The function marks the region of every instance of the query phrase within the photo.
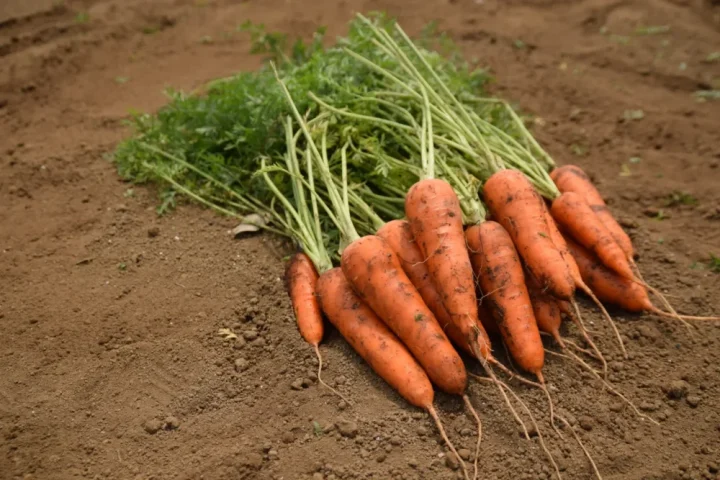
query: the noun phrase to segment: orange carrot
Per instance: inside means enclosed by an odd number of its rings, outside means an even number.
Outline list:
[[[633,258],[635,254],[631,239],[619,224],[613,216],[602,197],[587,175],[580,167],[573,165],[565,165],[552,171],[550,175],[555,184],[561,192],[574,192],[582,196],[605,226],[617,243],[623,250],[628,258]]]
[[[614,321],[600,301],[586,284],[583,280],[578,266],[574,258],[570,253],[566,242],[550,212],[543,201],[543,208],[551,239],[563,258],[567,264],[574,284],[593,300],[601,311],[604,317],[609,323],[614,332],[622,351],[623,355],[627,358],[627,353],[621,336]],[[566,313],[577,325],[586,341],[594,350],[596,358],[602,362],[605,374],[607,377],[607,363],[599,349],[590,337],[586,329],[578,306],[574,298],[567,301],[558,299],[558,305],[561,309],[566,308]],[[569,310],[572,305],[573,310]]]
[[[603,301],[617,305],[631,312],[654,311],[657,309],[652,304],[645,288],[636,282],[623,277],[607,268],[594,254],[571,239],[566,238],[569,250],[575,259],[585,282],[598,297]]]
[[[560,334],[560,328],[562,321],[560,305],[558,300],[544,292],[532,275],[526,275],[526,283],[528,290],[535,317],[539,330],[550,334],[563,349],[566,348],[563,340]]]
[[[433,406],[434,394],[430,380],[426,373],[399,339],[394,335],[369,306],[358,297],[340,268],[334,268],[322,274],[317,284],[317,288],[322,308],[329,320],[338,330],[356,352],[367,362],[374,371],[412,405],[426,410],[434,420],[445,442],[461,463],[466,480],[468,478],[465,466],[447,435]]]
[[[402,269],[400,262],[385,240],[378,236],[368,235],[353,242],[345,248],[342,254],[341,264],[343,272],[355,291],[408,347],[424,368],[431,380],[440,388],[449,393],[463,395],[467,384],[467,377],[463,362],[449,341],[436,319]]]
[[[525,176],[520,172],[512,170],[501,170],[490,177],[483,187],[484,200],[496,221],[500,222],[512,238],[513,242],[528,268],[545,289],[549,290],[557,298],[569,300],[573,296],[575,288],[567,263],[553,243],[543,210],[542,200]]]
[[[433,313],[443,329],[454,344],[471,354],[474,354],[462,333],[454,324],[451,317],[443,304],[441,296],[435,287],[426,262],[424,262],[423,256],[413,238],[409,222],[403,220],[394,220],[387,223],[377,231],[377,235],[383,238],[398,257],[402,267],[411,282],[416,288],[427,306]],[[485,344],[490,345],[490,341],[485,330],[481,329],[482,340]],[[485,310],[478,306],[479,315],[482,319],[481,309]]]
[[[582,196],[573,192],[565,192],[553,201],[551,209],[552,216],[559,225],[564,229],[579,243],[594,252],[602,261],[607,266],[629,280],[636,278],[630,266],[625,253],[604,225],[594,213]]]
[[[463,234],[462,213],[458,197],[449,183],[438,179],[425,179],[414,184],[407,194],[405,202],[405,212],[410,224],[412,232],[438,292],[455,326],[461,333],[472,350],[480,350],[474,354],[480,359],[488,359],[491,354],[487,334],[479,322],[477,302],[473,273]]]
[[[321,375],[323,362],[319,347],[324,331],[324,327],[321,310],[316,294],[316,287],[319,276],[312,261],[306,254],[299,252],[292,256],[285,273],[285,280],[295,315],[297,324],[302,337],[313,347],[318,360],[318,381],[324,386],[341,398],[348,404],[352,403],[343,395],[324,381]]]
[[[487,221],[482,224],[470,227],[466,232],[466,239],[473,266],[478,275],[481,288],[493,314],[505,342],[513,358],[521,368],[543,379],[541,371],[544,363],[544,350],[526,286],[522,266],[510,236],[498,222]]]
[[[324,329],[321,311],[315,293],[318,274],[310,258],[303,253],[297,253],[292,256],[285,273],[285,279],[299,330],[304,339],[310,344],[317,348],[323,337]]]

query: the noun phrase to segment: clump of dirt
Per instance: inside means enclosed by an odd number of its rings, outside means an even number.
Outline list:
[[[354,10],[387,9],[413,32],[442,13],[441,27],[497,75],[496,91],[534,116],[534,132],[559,162],[581,164],[592,176],[639,249],[639,264],[647,280],[667,293],[680,311],[701,316],[720,312],[716,289],[719,277],[708,264],[720,244],[720,104],[704,93],[719,90],[720,7],[707,1],[451,1],[439,8],[431,2],[390,0],[321,2],[160,0],[8,1],[0,7],[0,322],[4,341],[0,343],[0,468],[4,478],[34,478],[393,479],[458,478],[457,462],[448,455],[429,417],[404,403],[331,329],[322,345],[326,380],[354,403],[349,406],[317,383],[315,355],[298,334],[281,279],[287,247],[266,234],[234,241],[231,221],[187,204],[159,218],[157,191],[121,182],[105,157],[128,132],[122,122],[130,110],[151,111],[164,104],[163,87],[196,88],[206,81],[259,65],[236,26],[248,19],[291,34],[308,35],[323,23],[332,35],[341,34]],[[720,326],[706,321],[692,334],[673,321],[613,311],[631,356],[623,359],[601,317],[585,302],[586,316],[610,363],[610,381],[659,426],[637,416],[628,405],[604,392],[590,374],[563,358],[549,357],[545,372],[560,413],[573,424],[606,479],[712,479],[718,476],[720,413]],[[525,441],[494,388],[471,382],[470,394],[485,424],[479,471],[484,479],[550,478],[552,472],[535,437]],[[592,478],[590,467],[575,443],[550,436],[543,395],[512,382],[538,416],[565,479]],[[438,393],[438,409],[464,460],[473,461],[475,426],[459,400]]]

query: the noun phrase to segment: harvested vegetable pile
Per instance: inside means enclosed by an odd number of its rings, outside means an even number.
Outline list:
[[[448,41],[430,30],[415,44],[394,21],[378,15],[353,21],[349,35],[325,49],[320,31],[310,45],[295,43],[287,54],[284,37],[251,27],[258,52],[268,53],[271,61],[262,70],[211,83],[206,96],[172,94],[172,102],[155,116],[135,117],[136,136],[119,146],[115,159],[122,176],[137,181],[154,181],[166,186],[161,211],[171,205],[178,194],[293,240],[299,249],[287,265],[287,284],[301,334],[314,348],[322,365],[320,349],[324,315],[369,365],[408,402],[429,412],[444,441],[459,460],[464,478],[472,475],[458,455],[433,405],[433,386],[461,398],[478,425],[478,449],[481,441],[481,422],[467,393],[468,376],[498,389],[529,440],[530,434],[522,417],[531,421],[557,477],[562,476],[533,413],[497,373],[507,375],[546,393],[549,422],[560,442],[565,427],[580,445],[598,479],[602,475],[568,421],[556,413],[543,371],[546,351],[540,334],[552,336],[560,348],[619,397],[624,398],[607,380],[607,362],[584,325],[576,294],[578,290],[592,299],[610,324],[614,322],[601,302],[682,321],[712,319],[679,315],[659,292],[645,282],[634,261],[634,247],[586,175],[576,166],[559,167],[539,145],[509,103],[485,95],[486,73],[463,62]],[[518,377],[492,353],[505,346],[516,365],[536,378]],[[563,314],[574,323],[584,346],[559,335]],[[625,356],[627,348],[616,329],[616,340]],[[649,293],[657,295],[662,309],[651,302]],[[479,474],[476,451],[473,478]],[[464,362],[458,351],[466,353],[471,361]]]

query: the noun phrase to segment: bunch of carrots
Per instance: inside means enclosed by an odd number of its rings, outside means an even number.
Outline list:
[[[403,89],[411,89],[421,121],[399,126],[380,116],[372,118],[397,135],[412,131],[413,141],[407,142],[407,170],[418,178],[405,192],[403,215],[386,223],[371,208],[378,194],[362,188],[349,189],[347,184],[349,139],[332,155],[327,152],[328,121],[309,122],[295,107],[289,91],[278,77],[300,131],[295,135],[288,120],[289,159],[288,171],[299,176],[302,156],[306,166],[295,192],[302,205],[302,186],[307,187],[315,215],[322,209],[332,218],[341,235],[340,267],[331,268],[331,261],[314,261],[308,253],[323,242],[318,220],[307,218],[307,228],[317,227],[312,243],[299,242],[305,253],[295,253],[287,268],[288,289],[301,334],[317,350],[323,335],[323,314],[370,366],[409,403],[430,412],[450,450],[457,455],[434,408],[432,384],[446,393],[460,395],[481,426],[467,394],[468,375],[457,349],[473,355],[504,394],[510,389],[493,375],[493,366],[508,371],[495,359],[488,331],[499,334],[515,363],[539,382],[525,381],[544,389],[549,398],[551,422],[568,423],[553,412],[542,371],[545,359],[541,331],[551,335],[563,349],[567,344],[559,334],[563,313],[578,323],[594,353],[580,349],[605,364],[603,357],[583,327],[575,296],[578,289],[592,298],[609,321],[613,322],[601,302],[612,303],[633,312],[646,312],[681,320],[713,318],[681,316],[660,296],[670,311],[661,310],[651,303],[648,291],[659,292],[645,283],[635,263],[632,242],[619,225],[586,174],[578,166],[564,166],[548,172],[532,150],[473,123],[477,120],[436,78],[433,86],[407,58],[398,58],[416,84],[403,80]],[[377,29],[377,44],[391,55],[405,56],[390,36]],[[358,114],[326,104],[315,98],[327,111],[347,122]],[[359,235],[354,223],[359,215],[369,227]],[[475,148],[477,153],[456,162],[453,155]],[[306,141],[305,151],[299,154],[295,144],[301,135]],[[439,137],[432,126],[438,118],[444,124]],[[478,162],[471,176],[464,162]],[[317,194],[317,178],[324,186],[324,195]],[[482,182],[481,196],[472,179]],[[395,200],[404,199],[395,189]],[[625,352],[619,332],[616,337]],[[339,176],[332,170],[339,164]]]
[[[373,77],[374,90],[343,92],[339,83],[331,99],[309,90],[299,104],[313,103],[310,111],[298,111],[297,85],[291,89],[276,71],[277,82],[291,114],[282,121],[285,148],[282,157],[259,156],[261,167],[251,178],[261,178],[273,201],[262,201],[228,187],[218,175],[163,151],[156,151],[163,159],[226,193],[223,205],[264,214],[272,221],[263,228],[291,237],[300,248],[287,265],[286,281],[300,333],[318,354],[320,382],[322,365],[320,349],[326,318],[379,376],[411,404],[429,412],[450,451],[459,459],[465,479],[470,477],[434,407],[434,387],[461,398],[478,426],[478,449],[482,432],[480,419],[467,393],[469,376],[496,386],[514,417],[529,434],[510,398],[514,399],[535,423],[529,408],[495,372],[501,372],[543,391],[547,398],[551,425],[567,426],[581,446],[598,478],[601,474],[567,420],[556,414],[543,371],[546,351],[541,334],[550,335],[562,350],[598,378],[613,393],[625,398],[607,382],[607,364],[600,349],[585,328],[576,297],[578,290],[589,297],[612,326],[623,354],[627,354],[623,341],[603,303],[614,304],[632,312],[645,312],[682,321],[712,319],[679,315],[657,290],[645,282],[634,260],[635,249],[586,174],[577,166],[556,167],[508,104],[496,99],[459,95],[396,23],[389,30],[360,15],[356,34],[374,49],[372,56],[344,48],[355,69]],[[231,215],[213,199],[177,183],[169,175],[160,176],[180,192]],[[518,377],[494,356],[499,344],[505,347],[515,364],[535,378]],[[564,315],[576,325],[588,348],[576,344],[559,333]],[[469,354],[487,376],[481,377],[469,373],[458,351]],[[540,442],[560,478],[560,471],[537,429]],[[601,364],[603,376],[583,357]],[[657,295],[663,309],[651,302],[650,293]],[[476,450],[474,476],[478,475]]]

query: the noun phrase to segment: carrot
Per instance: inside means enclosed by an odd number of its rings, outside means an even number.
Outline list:
[[[561,309],[558,300],[544,292],[532,275],[526,275],[526,283],[535,318],[540,331],[550,334],[563,349],[567,348],[560,334],[560,327],[562,323]]]
[[[408,192],[405,201],[405,212],[410,224],[411,230],[424,259],[435,286],[454,324],[470,346],[479,360],[487,360],[490,356],[490,344],[486,333],[479,322],[477,300],[472,268],[466,246],[463,231],[462,212],[458,198],[451,185],[443,180],[430,178],[415,183]]]
[[[573,192],[583,196],[585,200],[610,233],[617,243],[623,250],[628,258],[633,258],[635,254],[631,239],[613,216],[602,197],[587,175],[580,167],[573,165],[566,165],[553,170],[550,174],[551,178],[561,192]]]
[[[609,323],[614,332],[624,357],[628,356],[621,336],[614,321],[600,301],[586,284],[583,280],[576,261],[570,253],[566,242],[550,212],[543,201],[543,208],[551,239],[554,244],[567,264],[574,284],[591,298],[601,311],[604,317]],[[607,376],[607,363],[603,355],[590,336],[585,327],[580,310],[575,299],[571,298],[569,302],[564,300],[559,300],[558,307],[567,310],[565,313],[575,322],[588,345],[595,351],[595,357],[602,362],[605,376]]]
[[[433,419],[444,441],[462,464],[465,478],[468,478],[465,465],[446,433],[433,405],[434,395],[432,386],[427,374],[402,343],[364,301],[356,294],[340,268],[334,268],[322,274],[316,284],[323,312],[356,352],[366,361],[375,372],[411,404],[427,411]]]
[[[630,238],[614,218],[599,193],[585,173],[578,166],[568,165],[557,169],[552,172],[551,176],[557,187],[564,192],[572,192],[582,196],[589,205],[595,217],[601,222],[623,252],[629,267],[633,267],[636,273],[635,279],[657,296],[674,317],[690,327],[684,320],[689,317],[678,314],[663,294],[658,290],[645,282],[639,269],[634,261],[635,251]],[[627,275],[627,270],[622,266],[623,272],[618,272]],[[598,255],[605,262],[606,260],[602,255]],[[695,317],[699,318],[714,318],[712,317]],[[612,269],[614,264],[608,264]]]
[[[317,348],[323,337],[324,330],[322,316],[319,304],[315,295],[315,288],[318,278],[318,274],[310,258],[303,253],[296,253],[291,258],[286,269],[285,276],[286,283],[300,333],[307,342]]]
[[[542,368],[544,364],[544,352],[538,328],[526,286],[521,263],[510,236],[498,222],[489,221],[469,228],[466,232],[466,238],[473,266],[478,275],[481,288],[484,293],[505,342],[513,358],[522,369],[534,374],[542,381]]]
[[[528,180],[522,173],[512,170],[500,170],[489,178],[483,188],[483,197],[495,220],[501,223],[512,238],[513,242],[528,268],[542,286],[558,298],[568,300],[572,298],[575,288],[567,263],[553,243],[543,210],[542,200]]]
[[[647,312],[665,317],[678,319],[678,315],[661,310],[653,305],[644,286],[635,281],[628,280],[609,269],[591,252],[570,239],[566,239],[571,253],[576,260],[585,281],[601,300],[619,306],[628,311],[636,313]],[[717,320],[719,317],[714,317],[679,315],[680,319],[691,320]]]
[[[346,247],[342,253],[341,264],[343,272],[355,291],[408,347],[424,368],[431,380],[441,389],[452,394],[463,395],[467,384],[467,376],[462,360],[454,349],[432,313],[425,304],[417,291],[404,272],[397,257],[385,240],[378,236],[369,235],[356,240]]]
[[[460,330],[456,327],[443,303],[441,296],[435,286],[423,256],[413,238],[410,225],[406,220],[392,220],[378,230],[377,235],[383,238],[397,255],[403,270],[416,288],[427,306],[433,313],[441,326],[453,343],[470,354],[474,354]],[[482,336],[481,341],[490,346],[490,341],[484,329],[479,329]],[[485,311],[482,306],[478,306],[479,317],[482,318],[481,310]]]
[[[349,404],[353,404],[346,397],[325,382],[321,376],[323,361],[319,348],[319,344],[323,339],[324,327],[321,310],[316,295],[316,286],[318,278],[318,273],[311,259],[305,253],[299,252],[292,256],[285,272],[285,279],[299,331],[301,335],[314,349],[318,362],[318,382]]]
[[[617,274],[605,266],[594,254],[571,239],[566,238],[567,244],[571,253],[576,261],[584,280],[595,294],[603,301],[619,306],[628,311],[633,312],[654,311],[656,307],[652,305],[646,290],[642,285]]]
[[[601,260],[607,266],[629,280],[636,278],[627,259],[626,255],[605,226],[594,213],[582,196],[573,192],[565,192],[552,202],[551,213],[556,222],[564,229],[579,243],[594,252]]]

